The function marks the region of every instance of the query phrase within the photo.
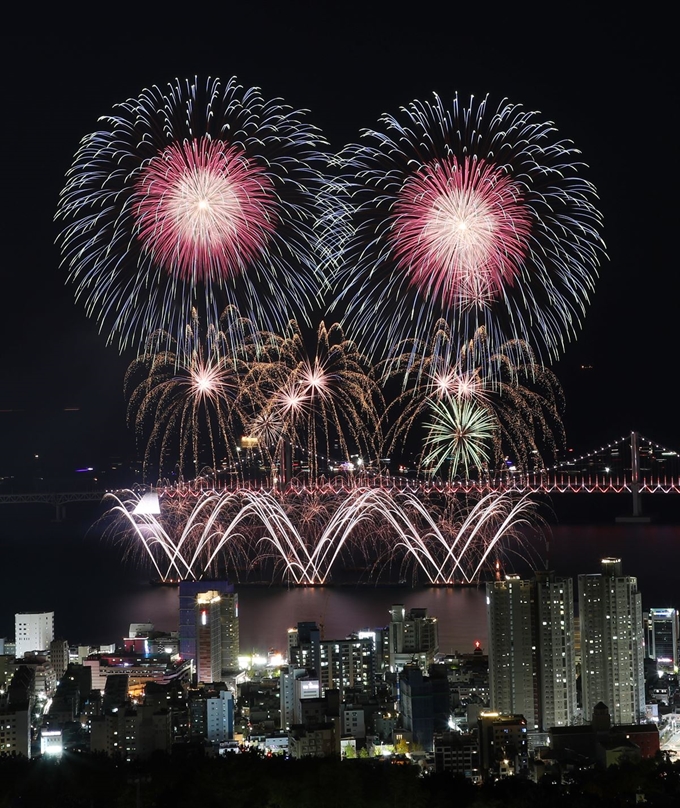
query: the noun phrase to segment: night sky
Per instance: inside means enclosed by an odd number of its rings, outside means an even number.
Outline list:
[[[64,13],[37,17],[35,9],[14,12],[17,21],[4,33],[3,264],[0,381],[0,475],[23,473],[37,462],[50,471],[94,465],[115,454],[127,459],[136,455],[133,438],[126,428],[121,381],[133,354],[119,355],[75,301],[54,243],[57,227],[53,222],[58,194],[81,137],[96,128],[98,117],[145,87],[181,78],[236,75],[244,85],[260,85],[266,97],[282,96],[292,107],[310,109],[309,120],[322,130],[335,150],[358,138],[360,128],[374,126],[380,114],[436,92],[444,98],[491,95],[539,111],[580,148],[601,198],[609,260],[604,262],[582,332],[554,368],[565,388],[567,441],[578,450],[588,450],[634,429],[670,448],[680,449],[678,348],[677,171],[677,99],[669,24],[661,18],[587,11],[574,4],[543,4],[539,15],[509,3],[500,14],[491,6],[450,4],[456,12],[436,13],[444,4],[413,4],[407,15],[394,2],[379,10],[377,4],[326,4],[251,3],[248,11],[205,11],[200,4],[185,4],[180,11],[154,3],[155,18],[114,6],[91,6],[92,16]]]

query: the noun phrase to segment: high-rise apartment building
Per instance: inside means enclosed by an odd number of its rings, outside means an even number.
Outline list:
[[[239,610],[238,595],[234,592],[220,592],[220,618],[222,649],[222,660],[221,664],[223,674],[238,671],[239,667],[238,659],[240,648],[239,617]]]
[[[238,670],[239,638],[238,596],[234,590],[234,586],[226,581],[182,581],[179,588],[179,634],[180,654],[185,659],[195,659],[198,680],[206,682],[219,681],[228,673]]]
[[[289,629],[289,660],[291,668],[314,670],[319,681],[321,697],[328,689],[338,689],[342,700],[347,689],[355,688],[371,694],[375,688],[374,665],[374,644],[371,637],[360,639],[356,634],[340,640],[321,640],[319,628],[313,623],[299,623],[297,629]]]
[[[413,608],[407,613],[403,604],[395,604],[390,610],[391,619],[388,627],[389,645],[389,663],[391,672],[396,672],[415,659],[425,671],[434,662],[434,658],[439,649],[438,625],[437,618],[427,616],[427,608]]]
[[[557,577],[550,573],[537,572],[535,580],[537,608],[538,670],[539,682],[540,724],[545,731],[552,727],[567,726],[573,723],[578,711],[576,681],[574,614],[574,591],[572,578]]]
[[[505,714],[524,715],[529,730],[546,730],[554,726],[565,726],[573,721],[577,712],[574,630],[573,584],[571,578],[559,578],[550,572],[537,572],[533,580],[523,580],[517,575],[507,575],[505,579],[487,583],[487,605],[489,636],[489,676],[491,708]]]
[[[54,612],[30,612],[26,613],[15,614],[15,640],[16,644],[15,655],[17,659],[23,658],[28,653],[48,650],[54,638]]]
[[[641,600],[636,577],[622,575],[621,559],[605,557],[602,561],[602,573],[580,575],[578,596],[581,633],[581,675],[584,719],[589,722],[595,706],[601,701],[608,707],[613,724],[635,724],[645,716],[644,667],[644,639]]]

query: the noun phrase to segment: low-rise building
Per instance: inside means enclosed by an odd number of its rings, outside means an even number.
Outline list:
[[[337,725],[334,721],[325,723],[305,725],[295,725],[291,727],[288,736],[288,745],[289,755],[296,760],[306,757],[322,757],[340,754],[340,735],[337,730]]]
[[[23,704],[9,705],[0,708],[0,755],[18,755],[29,758],[31,757],[31,727],[30,718],[31,714],[27,701]]]
[[[435,734],[433,743],[434,763],[435,773],[447,772],[451,774],[464,776],[474,782],[480,782],[481,776],[479,753],[479,743],[476,733],[446,732]]]

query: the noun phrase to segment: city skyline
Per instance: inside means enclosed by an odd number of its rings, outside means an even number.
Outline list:
[[[420,791],[436,802],[442,778],[421,775],[453,771],[479,786],[475,798],[453,779],[446,791],[478,803],[490,794],[559,799],[595,791],[602,770],[610,780],[599,796],[628,791],[644,801],[677,783],[678,713],[679,422],[677,408],[674,111],[672,26],[657,17],[589,7],[529,8],[276,4],[268,0],[245,7],[147,8],[12,10],[6,48],[4,312],[0,322],[0,745],[8,755],[64,757],[49,777],[56,795],[61,774],[71,795],[104,782],[104,800],[118,792],[95,774],[107,755],[139,803],[162,791],[188,803],[222,794],[220,769],[247,772],[250,800],[306,803],[312,794],[300,773],[316,757],[316,774],[331,801],[408,802]],[[8,799],[39,793],[42,761],[23,771],[7,759]],[[326,777],[332,758],[382,758],[382,765],[347,764],[347,777]],[[279,784],[256,772],[285,749]],[[160,777],[163,752],[176,770]],[[233,777],[223,799],[240,793]]]

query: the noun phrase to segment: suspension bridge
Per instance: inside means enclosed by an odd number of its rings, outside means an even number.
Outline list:
[[[525,494],[614,494],[631,496],[633,503],[633,517],[641,516],[641,494],[680,494],[680,453],[663,446],[634,431],[579,457],[568,457],[549,467],[527,470],[515,468],[509,461],[503,468],[495,471],[479,470],[478,477],[448,481],[425,479],[420,475],[381,473],[349,473],[333,478],[322,477],[313,482],[293,478],[286,486],[296,489],[326,487],[332,491],[350,490],[359,486],[411,492],[482,495],[493,491]],[[89,491],[48,491],[0,494],[0,504],[45,504],[55,508],[57,521],[63,519],[66,505],[72,503],[101,501],[108,492],[100,488]],[[223,483],[207,475],[185,483],[155,487],[165,496],[199,496],[207,490],[224,490],[235,487],[256,490],[265,486],[255,482]]]

